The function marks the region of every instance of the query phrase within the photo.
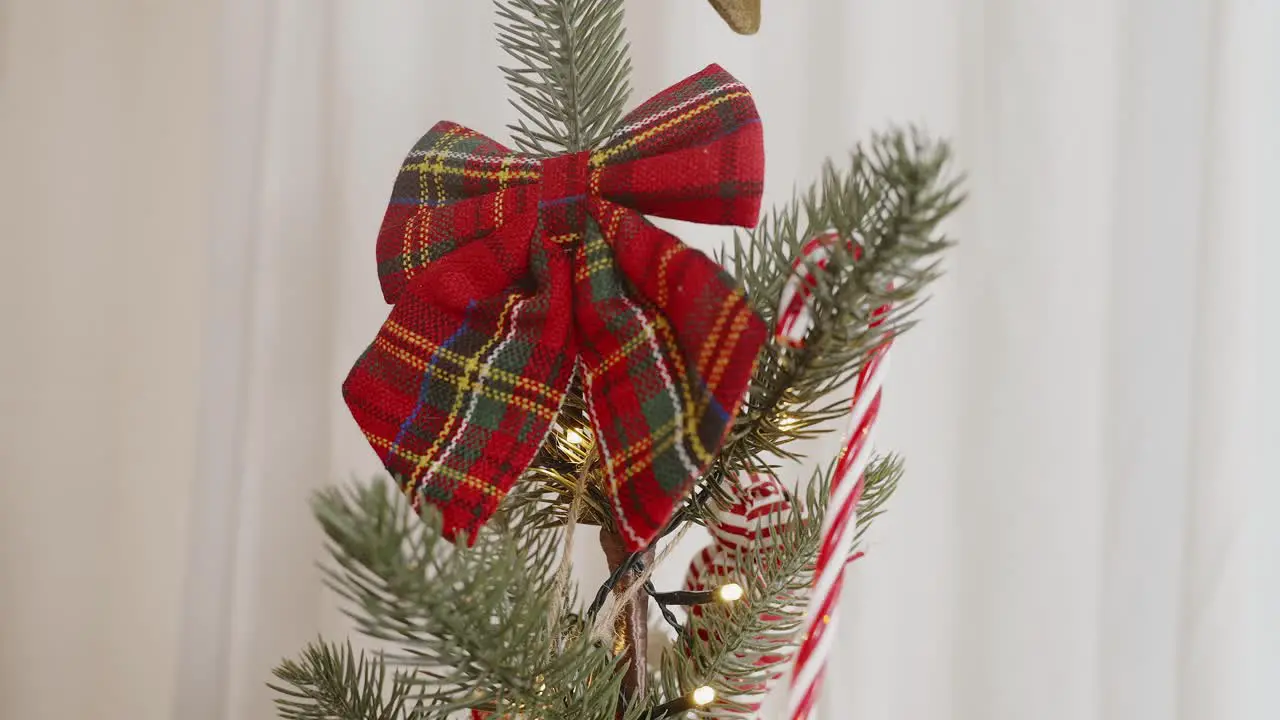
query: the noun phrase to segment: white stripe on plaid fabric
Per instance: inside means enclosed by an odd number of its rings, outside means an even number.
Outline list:
[[[452,435],[448,443],[444,449],[431,464],[427,472],[423,474],[424,478],[430,475],[446,461],[458,447],[460,439],[464,437],[479,402],[485,394],[484,390],[493,367],[505,348],[516,337],[517,321],[520,310],[535,298],[529,297],[515,303],[510,313],[509,326],[506,336],[479,365],[479,372],[475,381],[476,390],[472,392],[470,402],[457,429]]]
[[[645,127],[655,124],[662,119],[676,114],[687,108],[697,104],[708,98],[724,93],[730,90],[748,90],[745,86],[738,82],[724,84],[703,92],[683,102],[668,108],[661,112],[646,117],[633,123],[621,126],[611,135],[601,147],[606,149],[613,142],[636,132]]]
[[[681,404],[673,378],[662,355],[654,329],[638,306],[624,294],[617,297],[633,314],[643,328],[655,362],[655,367],[661,376],[665,390],[670,397],[675,411],[674,424],[675,442],[674,446],[680,460],[690,476],[698,476],[698,467],[687,455],[684,445],[685,408]],[[618,489],[618,476],[613,466],[613,460],[602,440],[600,446],[604,466],[609,482],[609,495],[618,523],[627,535],[636,543],[642,543],[643,539],[630,524],[621,505]]]

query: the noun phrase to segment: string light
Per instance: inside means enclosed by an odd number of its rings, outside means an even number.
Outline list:
[[[744,591],[742,587],[736,583],[729,582],[719,587],[716,594],[718,598],[721,602],[734,602],[741,599],[744,595]]]
[[[586,442],[586,438],[576,429],[570,428],[566,430],[564,437],[566,443],[573,446],[577,446]]]
[[[691,698],[692,702],[698,707],[704,707],[715,701],[716,697],[716,691],[710,686],[703,686],[698,688],[692,693]]]
[[[700,605],[716,602],[728,604],[741,600],[745,594],[744,588],[736,583],[730,582],[722,585],[712,591],[677,591],[652,594],[653,599],[662,605],[667,606],[673,605],[686,606]]]
[[[659,706],[650,712],[646,717],[652,720],[672,717],[684,713],[686,718],[695,718],[697,713],[691,712],[697,708],[703,708],[716,701],[717,693],[711,686],[701,686],[688,695],[676,699]]]

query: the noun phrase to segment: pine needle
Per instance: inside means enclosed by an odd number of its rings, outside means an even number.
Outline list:
[[[604,141],[620,120],[629,97],[631,64],[623,26],[623,3],[618,0],[498,0],[497,5],[499,43],[515,65],[501,69],[515,98],[512,103],[522,117],[509,128],[518,147],[523,151],[544,156],[590,149]]]

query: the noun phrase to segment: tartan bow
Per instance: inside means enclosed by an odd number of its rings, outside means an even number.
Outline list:
[[[763,175],[762,131],[753,101],[745,86],[714,64],[662,92],[628,114],[613,135],[597,150],[540,159],[515,152],[476,132],[446,121],[435,125],[411,150],[402,166],[377,241],[378,269],[384,298],[394,306],[375,339],[355,364],[343,385],[344,399],[372,446],[419,511],[424,501],[441,509],[446,537],[472,536],[531,462],[547,435],[578,365],[599,448],[612,514],[629,550],[641,549],[652,540],[717,453],[743,399],[766,328],[727,273],[717,263],[645,220],[641,213],[696,222],[754,227],[759,212]]]

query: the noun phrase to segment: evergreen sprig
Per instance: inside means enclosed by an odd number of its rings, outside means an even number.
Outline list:
[[[420,517],[411,512],[398,492],[381,480],[365,486],[321,491],[314,500],[314,511],[327,536],[330,561],[323,567],[328,586],[348,602],[344,610],[361,634],[393,645],[376,660],[397,667],[393,690],[399,688],[401,700],[418,702],[413,718],[442,718],[459,709],[479,707],[510,712],[516,709],[543,718],[613,717],[622,676],[615,657],[591,640],[582,623],[571,617],[550,619],[553,599],[563,592],[569,607],[573,607],[576,587],[560,588],[554,581],[557,534],[533,529],[532,504],[511,504],[478,534],[472,547],[456,547],[444,539],[438,514],[429,510]],[[296,715],[300,718],[341,717],[350,706],[334,700],[335,678],[347,683],[358,677],[362,687],[382,677],[380,666],[311,647],[300,662],[283,664],[276,675],[294,685],[293,698],[300,694],[331,715]],[[371,697],[362,691],[353,694],[357,699]]]
[[[514,66],[501,68],[514,97],[511,101],[522,117],[509,128],[518,147],[526,152],[547,155],[591,149],[606,139],[620,119],[629,96],[631,64],[623,26],[623,3],[619,0],[497,0],[498,38],[502,48],[515,62]]]
[[[717,692],[716,718],[753,717],[743,702],[759,694],[769,676],[779,672],[791,659],[784,649],[798,644],[805,619],[805,597],[814,582],[814,565],[822,539],[821,526],[826,510],[833,465],[824,472],[815,473],[801,502],[797,497],[787,513],[775,512],[770,519],[771,543],[731,551],[724,564],[736,568],[732,575],[722,573],[707,581],[712,587],[733,581],[744,588],[744,597],[733,603],[708,603],[699,617],[691,617],[676,642],[662,654],[660,679],[667,698],[684,695],[701,686],[710,684]],[[864,492],[858,503],[855,549],[860,547],[863,534],[880,513],[875,510],[892,494],[901,471],[901,462],[892,456],[875,459],[866,470]]]
[[[753,230],[735,235],[732,259],[719,254],[717,260],[729,267],[766,323],[775,327],[784,286],[795,273],[792,266],[809,240],[832,232],[838,237],[824,266],[805,260],[803,266],[813,283],[809,307],[812,324],[800,349],[769,342],[761,353],[746,401],[725,445],[683,514],[704,519],[707,499],[723,497],[719,490],[741,472],[771,471],[771,466],[761,457],[800,459],[787,445],[831,431],[834,420],[850,413],[849,399],[832,394],[855,377],[875,349],[888,339],[899,337],[911,327],[925,288],[941,274],[936,256],[951,244],[937,227],[962,201],[958,178],[949,177],[950,155],[947,145],[927,139],[917,131],[899,130],[880,135],[853,150],[846,169],[825,162],[820,179],[802,196],[770,214]]]
[[[276,705],[281,717],[291,720],[417,720],[425,717],[421,703],[409,704],[411,685],[402,674],[392,673],[390,679],[383,659],[377,655],[355,654],[349,643],[344,647],[318,641],[306,647],[299,660],[285,660],[273,673],[283,684],[268,684],[284,697],[276,699]]]
[[[350,603],[344,610],[365,636],[390,642],[396,650],[369,654],[323,642],[311,643],[297,660],[285,660],[275,671],[279,715],[290,720],[443,720],[461,709],[518,710],[546,720],[616,717],[621,677],[615,659],[588,639],[585,625],[571,614],[561,619],[555,632],[548,621],[550,576],[547,551],[553,533],[533,530],[525,513],[539,510],[516,490],[495,522],[483,530],[472,548],[452,548],[440,535],[438,517],[418,518],[381,478],[366,486],[321,491],[312,505],[329,539],[328,585]],[[799,630],[802,617],[792,598],[810,587],[827,495],[829,474],[820,474],[787,517],[773,520],[785,529],[778,542],[763,551],[739,552],[733,560],[745,571],[730,579],[747,589],[747,596],[733,606],[711,606],[702,619],[687,624],[678,643],[662,657],[660,681],[651,684],[650,696],[625,708],[623,718],[639,718],[659,703],[709,683],[724,697],[742,693],[740,684],[771,669],[745,661],[769,653],[780,639]],[[891,456],[871,463],[858,507],[855,549],[895,488],[901,472],[901,461]],[[728,714],[742,707],[728,701],[717,706]]]
[[[851,550],[851,561],[862,551],[865,534],[875,520],[884,514],[886,503],[896,491],[904,471],[903,460],[894,454],[878,458],[866,471],[863,491],[857,506],[855,534]]]

